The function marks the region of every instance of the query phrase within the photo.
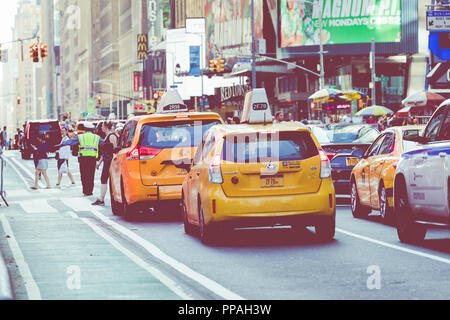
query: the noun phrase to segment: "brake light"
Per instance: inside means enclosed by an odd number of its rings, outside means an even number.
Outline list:
[[[209,181],[210,183],[221,184],[223,183],[223,179],[221,169],[221,156],[219,155],[215,155],[211,161],[210,165],[209,166]]]
[[[136,147],[127,153],[127,160],[145,160],[152,159],[158,155],[161,151],[161,149],[157,149],[149,147],[137,146]]]
[[[324,150],[320,149],[319,150],[319,154],[321,163],[320,178],[323,179],[330,178],[331,174],[331,167],[329,158]]]

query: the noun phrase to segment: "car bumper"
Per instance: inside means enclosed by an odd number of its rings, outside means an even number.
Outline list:
[[[142,184],[137,188],[133,188],[133,190],[130,190],[127,196],[127,202],[130,204],[134,204],[142,202],[166,201],[181,201],[182,187],[181,185],[154,186],[143,186]]]
[[[312,224],[323,218],[330,217],[335,214],[335,197],[334,188],[330,180],[322,182],[319,192],[308,194],[279,196],[251,197],[226,197],[220,185],[211,187],[208,193],[202,201],[206,224],[221,222],[235,226],[265,225],[282,224],[295,224],[299,223]]]

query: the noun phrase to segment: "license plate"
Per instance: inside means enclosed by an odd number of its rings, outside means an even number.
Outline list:
[[[284,185],[284,177],[281,175],[276,175],[272,176],[262,176],[261,179],[261,187],[264,188],[279,187],[283,187]]]
[[[346,158],[347,167],[348,166],[356,166],[358,163],[360,159],[358,158]]]

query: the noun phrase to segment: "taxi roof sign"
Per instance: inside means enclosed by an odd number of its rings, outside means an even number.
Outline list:
[[[180,95],[177,90],[170,89],[165,92],[162,97],[158,105],[157,112],[155,113],[168,113],[183,112],[187,112],[189,111],[187,106],[183,101]]]
[[[267,96],[265,88],[258,88],[248,92],[245,97],[243,111],[241,119],[241,123],[270,123],[274,121],[271,109]]]

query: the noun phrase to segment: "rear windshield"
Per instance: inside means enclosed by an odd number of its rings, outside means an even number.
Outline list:
[[[30,132],[32,132],[34,134],[45,134],[54,131],[59,131],[60,129],[59,123],[57,122],[51,122],[49,123],[30,123]]]
[[[220,124],[219,120],[213,120],[191,120],[168,122],[145,124],[141,131],[139,145],[159,149],[190,147],[197,147],[201,142],[205,132],[215,125]]]
[[[224,160],[237,163],[265,162],[274,161],[304,160],[319,155],[318,150],[311,137],[309,132],[282,132],[273,134],[266,134],[258,133],[254,135],[234,135],[225,137],[222,156]]]

